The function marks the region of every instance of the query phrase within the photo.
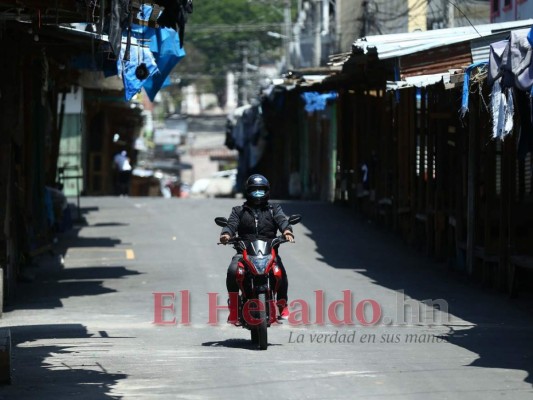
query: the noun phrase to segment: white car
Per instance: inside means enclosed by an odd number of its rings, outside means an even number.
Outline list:
[[[237,172],[236,168],[230,170],[220,171],[207,178],[202,178],[195,181],[192,186],[190,191],[191,195],[204,195],[210,197],[226,197],[235,195],[236,180]]]

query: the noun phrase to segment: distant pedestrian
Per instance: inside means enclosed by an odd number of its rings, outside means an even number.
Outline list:
[[[131,175],[132,169],[128,155],[127,157],[127,152],[123,150],[115,155],[113,165],[117,172],[115,179],[115,186],[116,194],[121,196],[128,195],[129,191],[129,186]]]

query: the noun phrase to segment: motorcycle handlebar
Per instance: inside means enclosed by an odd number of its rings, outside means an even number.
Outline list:
[[[227,243],[218,242],[217,245],[234,245],[242,241],[246,241],[243,239],[241,239],[237,237],[234,237],[229,239]],[[290,242],[290,241],[286,239],[283,235],[279,236],[275,237],[277,238],[272,239],[272,243],[273,242],[277,240],[277,243],[274,244],[274,246],[277,246],[283,243],[285,243]]]

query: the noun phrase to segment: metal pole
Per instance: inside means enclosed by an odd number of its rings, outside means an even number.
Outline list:
[[[81,221],[81,217],[80,200],[80,187],[79,182],[80,176],[81,175],[77,174],[76,179],[76,183],[77,201],[77,211],[78,221]]]

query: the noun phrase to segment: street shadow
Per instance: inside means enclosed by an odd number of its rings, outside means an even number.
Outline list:
[[[446,341],[478,354],[478,358],[469,365],[476,367],[521,370],[528,373],[524,381],[533,385],[533,347],[530,343],[533,335],[533,300],[531,295],[522,296],[519,300],[510,299],[504,294],[485,288],[471,279],[463,272],[451,268],[445,263],[438,263],[408,245],[396,234],[379,226],[349,209],[331,204],[316,202],[288,202],[282,204],[286,214],[302,214],[302,224],[310,231],[309,235],[316,244],[320,260],[335,269],[354,269],[354,273],[365,276],[374,284],[405,294],[405,298],[419,301],[443,299],[447,304],[449,313],[455,317],[472,324],[471,329],[455,331],[451,326]]]
[[[88,214],[94,212],[96,212],[100,210],[100,207],[96,206],[90,207],[82,207],[84,206],[80,207],[80,213],[83,215]]]
[[[8,312],[19,309],[49,309],[63,307],[62,300],[71,297],[101,295],[116,292],[116,290],[104,287],[104,279],[120,279],[141,273],[122,266],[102,266],[64,267],[64,261],[67,251],[72,248],[87,245],[91,242],[77,236],[78,231],[74,229],[63,235],[59,243],[54,246],[53,250],[39,255],[33,258],[31,265],[25,266],[23,274],[19,277],[18,286],[15,296],[5,307],[5,311]],[[110,246],[114,243],[121,243],[117,240],[103,238],[91,243],[106,243]]]
[[[124,223],[112,222],[109,222],[105,223],[99,223],[88,225],[87,227],[108,227],[125,226],[129,226],[129,224]]]
[[[524,371],[528,374],[523,381],[533,385],[533,350],[530,343],[533,332],[532,328],[524,329],[520,326],[512,326],[502,323],[503,327],[485,326],[476,326],[472,329],[457,331],[451,329],[449,333],[443,339],[452,344],[462,347],[479,355],[480,357],[468,365],[474,367],[507,369]]]
[[[126,244],[119,239],[105,236],[101,237],[86,237],[80,236],[80,231],[97,225],[87,225],[83,226],[75,226],[63,232],[58,232],[56,236],[57,240],[53,247],[53,251],[52,253],[65,255],[69,248],[88,247],[104,247],[108,248]]]
[[[70,217],[73,225],[80,227],[84,227],[88,226],[88,224],[86,216],[91,213],[100,211],[100,208],[96,206],[92,207],[85,207],[81,206],[78,208],[77,202],[75,198],[68,198],[68,205],[70,213]]]
[[[73,261],[81,261],[82,265],[97,260],[100,254],[105,254],[107,260],[122,262],[126,260],[125,244],[119,239],[111,237],[86,237],[80,236],[80,231],[86,227],[75,226],[63,232],[57,232],[55,240],[42,251],[30,255],[22,265],[17,277],[17,289],[14,296],[5,304],[5,311],[9,312],[18,309],[47,309],[63,307],[62,299],[79,296],[91,296],[112,293],[117,291],[104,287],[104,279],[120,279],[133,275],[139,275],[137,271],[128,269],[124,266],[91,265],[65,268],[64,263],[68,252],[73,249],[84,254],[85,260],[74,257]],[[86,207],[81,209],[83,215],[95,211],[99,211],[99,207]]]
[[[72,297],[101,295],[116,292],[116,290],[104,287],[104,280],[109,279],[121,279],[126,277],[141,274],[122,266],[94,266],[64,269],[59,262],[53,265],[42,265],[34,269],[36,275],[29,281],[19,282],[17,293],[14,301],[5,307],[6,313],[19,309],[50,309],[63,307],[62,300]]]
[[[127,276],[140,275],[138,271],[128,269],[122,266],[96,266],[92,267],[70,268],[51,273],[50,277],[59,280],[57,281],[68,280],[81,280],[104,279],[119,279]]]
[[[221,341],[214,341],[206,342],[202,343],[202,346],[209,347],[218,347],[233,348],[237,348],[258,351],[258,345],[251,342],[251,340],[244,339],[240,339],[232,338],[233,339],[228,339]],[[273,344],[269,343],[268,345],[269,347],[276,346],[281,346],[281,344]]]
[[[110,394],[113,388],[119,381],[127,378],[126,374],[109,372],[97,356],[90,356],[89,349],[97,354],[109,345],[114,338],[101,331],[99,337],[88,334],[86,327],[80,324],[51,324],[47,325],[10,326],[12,341],[12,385],[3,386],[0,392],[0,400],[15,399],[19,400],[30,399],[48,400],[55,399],[67,399],[79,397],[89,399],[119,399],[123,397]],[[61,345],[50,345],[50,343],[61,343]]]
[[[121,240],[103,237],[90,238],[84,237],[78,237],[75,241],[71,241],[68,247],[71,248],[95,247],[115,247],[120,244],[123,244]]]

